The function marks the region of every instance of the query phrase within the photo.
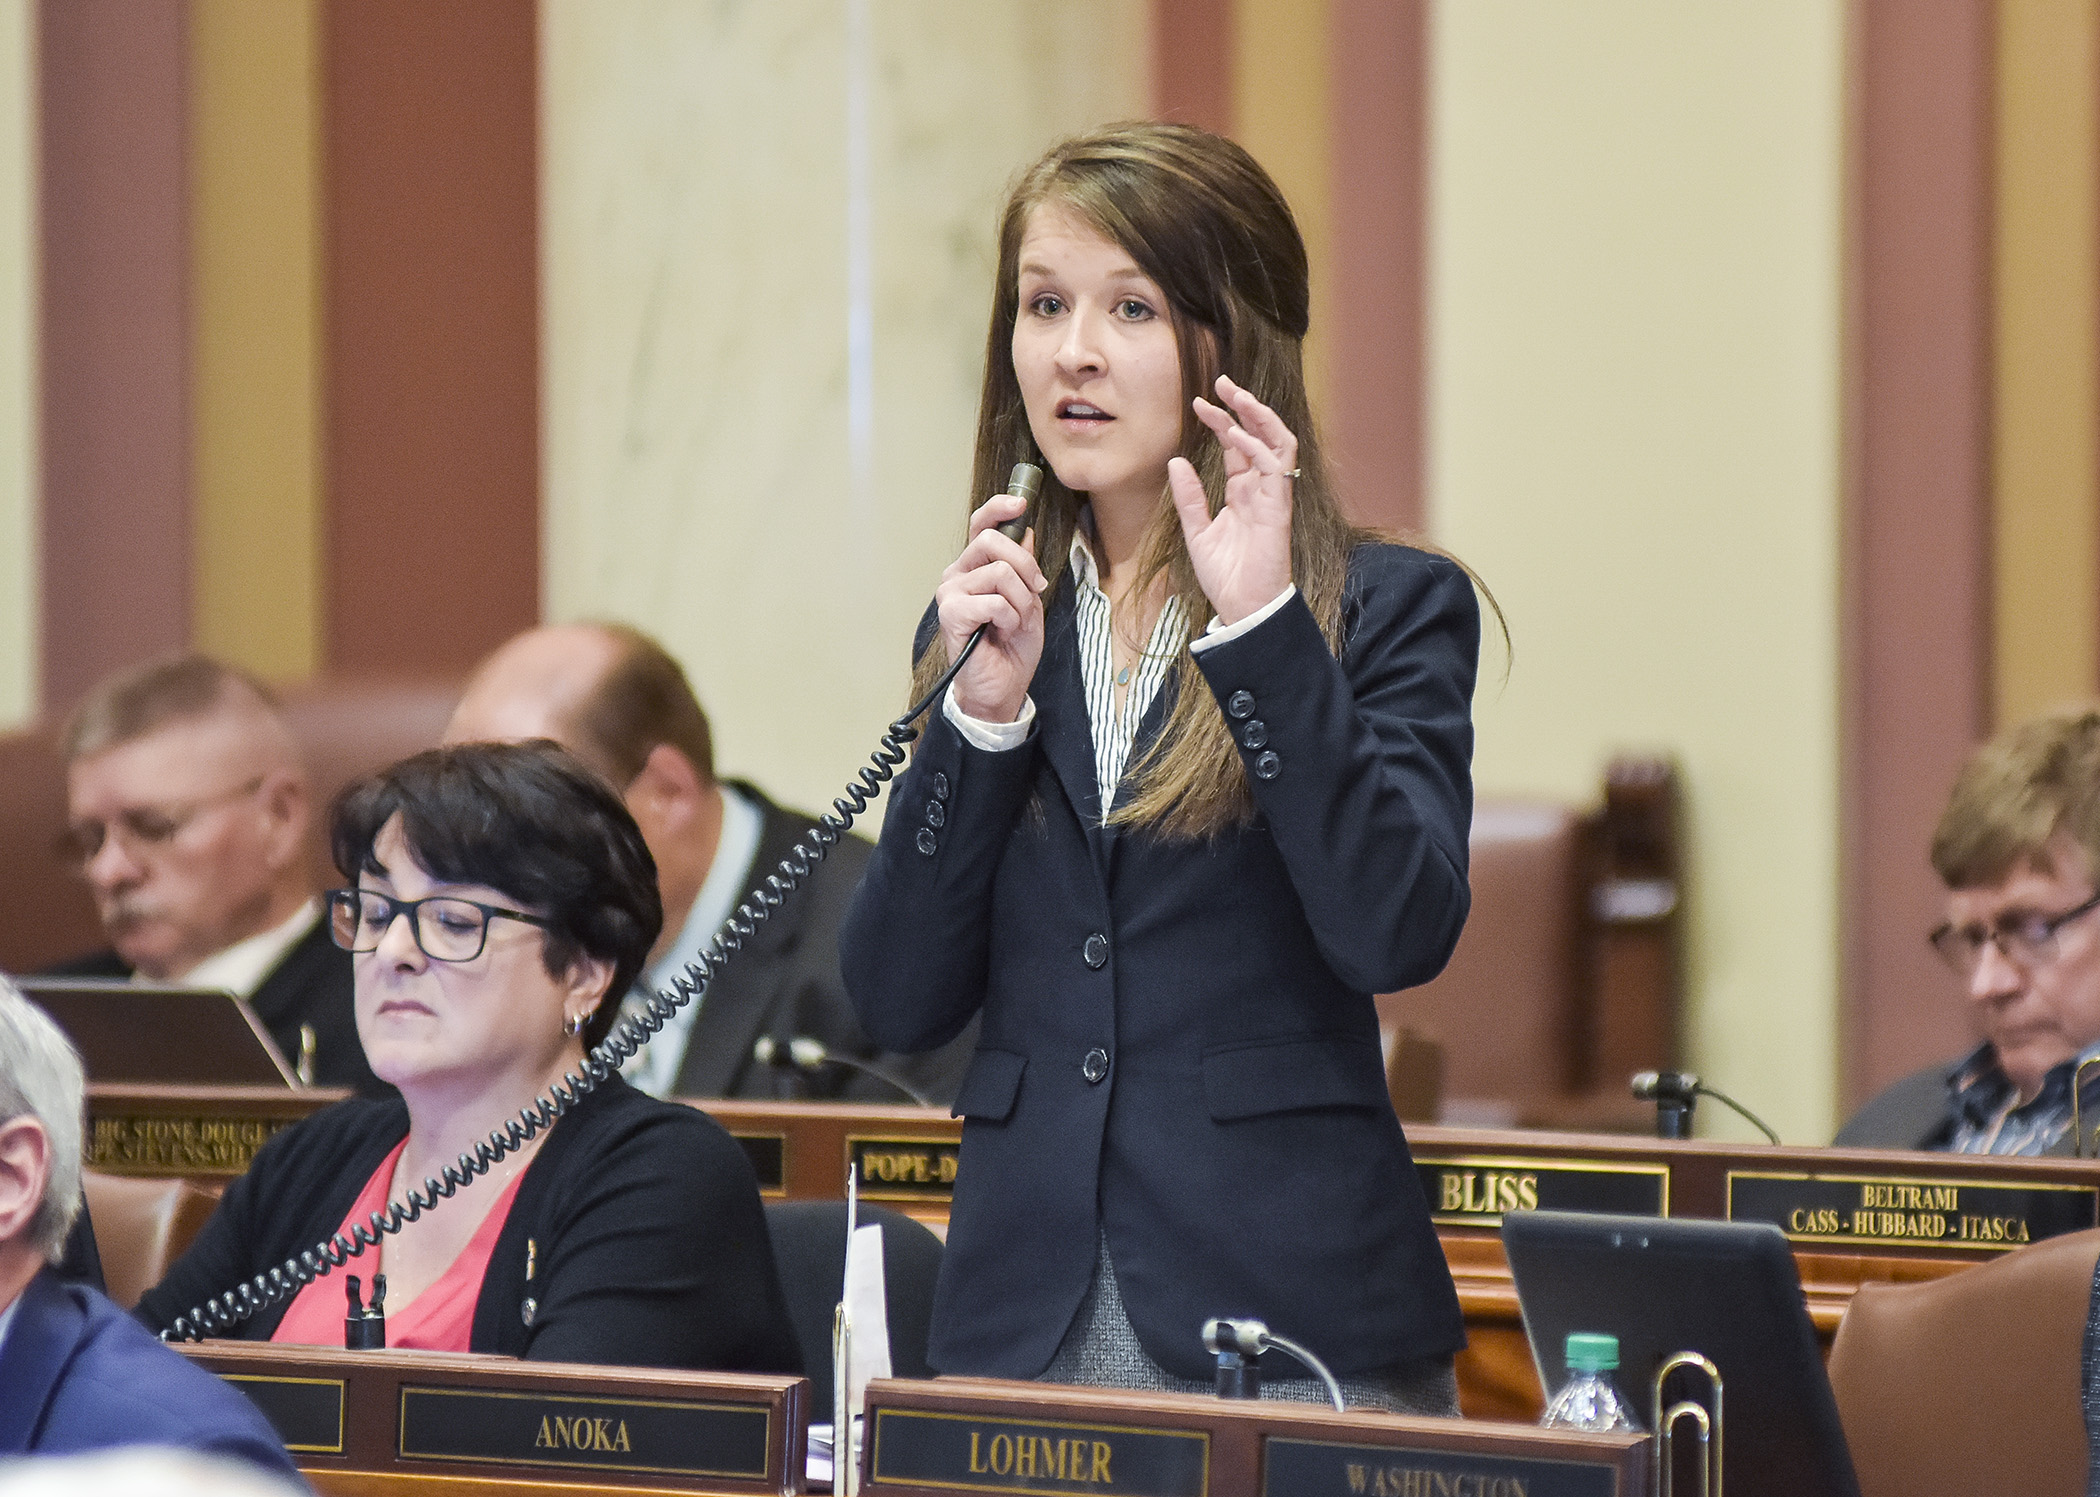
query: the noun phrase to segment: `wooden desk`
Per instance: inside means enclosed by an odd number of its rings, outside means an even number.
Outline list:
[[[359,1352],[214,1341],[180,1347],[192,1360],[236,1384],[263,1408],[318,1491],[336,1497],[531,1497],[587,1491],[717,1493],[729,1497],[778,1497],[804,1490],[809,1384],[799,1378],[526,1362],[501,1357],[407,1351]]]

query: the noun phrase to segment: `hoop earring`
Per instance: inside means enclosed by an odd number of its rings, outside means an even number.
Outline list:
[[[580,1036],[588,1021],[588,1015],[574,1015],[565,1017],[562,1027],[562,1031],[565,1036],[572,1037]]]

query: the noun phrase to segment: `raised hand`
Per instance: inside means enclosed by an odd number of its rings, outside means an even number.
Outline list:
[[[1222,624],[1233,624],[1271,603],[1292,582],[1290,545],[1293,476],[1297,458],[1297,439],[1274,411],[1223,375],[1215,383],[1222,406],[1199,397],[1192,402],[1196,416],[1219,437],[1226,470],[1225,505],[1212,517],[1200,478],[1191,463],[1176,455],[1168,464],[1169,483],[1196,578]]]
[[[979,625],[989,625],[986,635],[952,685],[958,708],[967,716],[990,722],[1013,722],[1019,715],[1042,652],[1045,620],[1040,596],[1048,584],[1033,555],[1034,531],[1017,544],[994,528],[1024,513],[1026,500],[1001,493],[990,498],[970,518],[970,539],[957,559],[946,568],[935,593],[940,632],[949,662],[955,659]]]

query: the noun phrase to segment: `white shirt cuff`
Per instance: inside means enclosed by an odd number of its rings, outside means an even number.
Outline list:
[[[951,685],[943,700],[943,715],[972,746],[984,751],[1000,752],[1019,747],[1027,739],[1036,711],[1032,696],[1026,698],[1016,720],[1010,723],[995,723],[971,717],[958,708]]]
[[[1295,584],[1288,585],[1277,597],[1260,609],[1231,625],[1223,625],[1214,617],[1203,635],[1190,643],[1191,653],[1196,654],[1249,632],[1272,616],[1297,594]]]

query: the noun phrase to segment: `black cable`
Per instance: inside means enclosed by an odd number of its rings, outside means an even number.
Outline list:
[[[674,978],[670,992],[651,993],[642,1014],[628,1016],[584,1059],[581,1076],[573,1071],[449,1167],[368,1219],[298,1255],[191,1309],[162,1332],[162,1340],[196,1340],[232,1329],[401,1230],[551,1126],[650,1041],[670,1017],[703,993],[718,971],[812,873],[816,865],[876,799],[907,758],[904,746],[919,736],[914,723],[939,699],[978,645],[988,626],[980,626],[926,695],[884,731],[877,748],[844,793],[739,906],[696,959]]]

